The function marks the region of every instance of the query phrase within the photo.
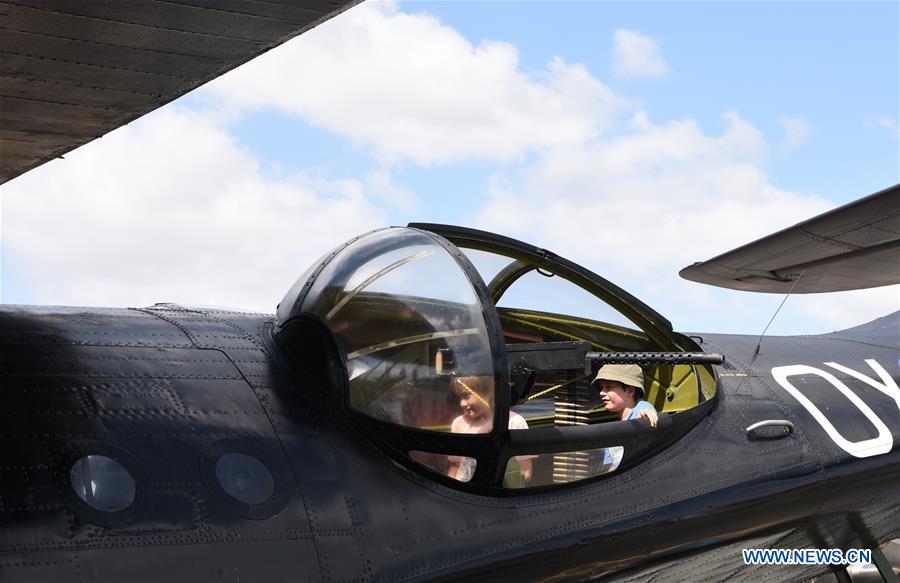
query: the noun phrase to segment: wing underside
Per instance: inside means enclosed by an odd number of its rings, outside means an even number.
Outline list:
[[[810,293],[843,291],[876,287],[900,283],[900,183],[884,190],[703,262],[681,269],[680,276],[689,280],[732,289],[770,293]]]
[[[74,2],[70,0],[0,0],[0,150],[0,184],[129,122],[345,10],[361,0],[101,0]]]

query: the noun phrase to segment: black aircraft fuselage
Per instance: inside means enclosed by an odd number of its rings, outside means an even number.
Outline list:
[[[897,388],[900,311],[858,328],[823,335],[765,338],[757,355],[757,337],[703,334],[700,349],[725,355],[725,365],[714,367],[715,394],[686,410],[662,415],[657,430],[637,420],[598,424],[619,427],[610,442],[637,443],[646,435],[668,436],[612,472],[578,482],[515,490],[461,483],[419,465],[391,440],[381,440],[379,427],[332,394],[327,375],[304,371],[278,341],[279,322],[270,315],[196,309],[161,304],[144,309],[93,309],[4,306],[0,312],[0,578],[4,581],[233,581],[580,580],[596,577],[630,580],[800,580],[828,570],[825,565],[752,566],[742,563],[741,548],[873,548],[900,535],[900,392]],[[529,445],[509,435],[530,432],[498,431],[485,440],[485,458],[523,452]],[[786,423],[747,431],[762,420]],[[533,441],[533,452],[558,451]],[[564,439],[568,429],[545,428]]]

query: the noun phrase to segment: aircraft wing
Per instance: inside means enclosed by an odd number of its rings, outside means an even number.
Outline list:
[[[67,0],[18,0],[0,3],[0,184],[88,142],[155,109],[206,82],[342,12],[361,0],[92,0],[84,3]]]
[[[770,293],[813,293],[862,289],[900,283],[900,183],[884,190],[703,262],[696,263],[679,271],[682,278],[693,281],[732,289]]]

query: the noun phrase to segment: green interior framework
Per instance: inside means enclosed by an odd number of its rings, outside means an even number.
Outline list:
[[[375,293],[361,293],[342,315],[355,324],[342,331],[349,362],[362,361],[368,355],[379,355],[378,363],[351,378],[350,407],[374,417],[432,431],[449,432],[452,419],[458,412],[450,385],[450,375],[421,374],[435,369],[439,352],[448,347],[447,339],[429,334],[429,322],[439,314],[444,318],[460,309],[452,303],[408,297],[400,299]],[[506,308],[497,308],[501,326],[506,343],[577,341],[588,341],[593,352],[650,352],[659,350],[658,346],[641,331],[603,322],[552,313]],[[709,367],[697,365],[643,365],[646,398],[660,412],[673,413],[692,408],[715,394],[715,379]],[[511,408],[527,419],[529,427],[554,426],[553,400],[561,387],[569,385],[580,386],[583,393],[598,397],[595,390],[588,388],[593,377],[582,370],[541,372],[530,394]],[[586,410],[587,424],[612,421],[615,416],[606,412],[597,399]],[[406,317],[400,322],[395,317],[402,310]],[[404,411],[390,411],[392,407],[402,407]],[[333,326],[342,327],[341,321],[334,321]]]
[[[588,341],[593,351],[604,352],[620,351],[635,352],[655,351],[659,349],[646,335],[639,331],[612,324],[564,315],[528,310],[497,308],[506,342],[533,342]],[[646,399],[660,412],[673,413],[691,408],[715,395],[715,378],[708,366],[688,365],[643,365]],[[589,385],[594,375],[585,375],[582,371],[566,379],[564,374],[546,375],[536,383],[537,388],[531,392],[532,398],[552,395],[554,387],[567,382]],[[605,412],[602,406],[593,406],[588,411],[588,423],[593,423],[614,420],[614,415]],[[530,415],[523,412],[531,427],[553,426],[553,415]]]

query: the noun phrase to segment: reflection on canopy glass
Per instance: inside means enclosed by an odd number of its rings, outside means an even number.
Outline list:
[[[469,482],[472,478],[477,465],[477,460],[471,457],[440,454],[414,450],[410,450],[409,454],[412,459],[421,464],[443,475],[447,475],[461,482]]]
[[[578,451],[515,457],[510,459],[507,465],[504,487],[509,488],[533,487],[567,483],[582,480],[615,471],[622,461],[624,449],[621,445],[608,448],[600,448]],[[530,481],[523,478],[521,467],[523,459],[531,459],[531,472]]]
[[[450,431],[450,423],[460,412],[450,384],[451,375],[486,377],[492,393],[494,372],[488,336],[480,302],[466,274],[447,250],[431,237],[412,229],[394,228],[375,232],[360,239],[345,248],[329,262],[315,280],[301,310],[318,315],[329,327],[340,343],[346,356],[350,386],[350,403],[353,408],[372,417],[407,426],[436,431]]]
[[[562,314],[599,322],[609,323],[629,329],[636,329],[636,325],[617,310],[587,291],[569,281],[548,272],[535,270],[524,274],[509,287],[497,303],[498,308],[506,308],[518,310],[533,310],[539,312]]]

